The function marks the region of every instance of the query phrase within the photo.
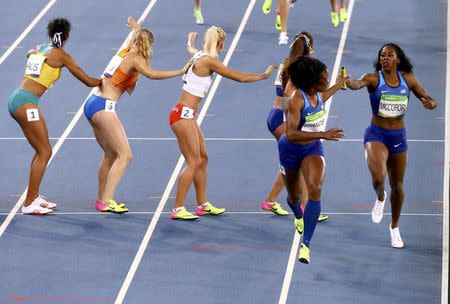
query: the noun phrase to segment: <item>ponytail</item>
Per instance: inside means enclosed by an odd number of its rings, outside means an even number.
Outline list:
[[[206,52],[211,56],[213,57],[217,57],[219,52],[218,51],[219,44],[223,42],[225,39],[226,35],[223,29],[219,27],[213,26],[206,31],[204,36],[203,47]]]

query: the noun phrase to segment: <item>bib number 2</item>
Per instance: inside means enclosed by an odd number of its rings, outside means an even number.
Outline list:
[[[190,108],[186,107],[183,107],[182,110],[180,117],[183,119],[194,119],[194,110]]]

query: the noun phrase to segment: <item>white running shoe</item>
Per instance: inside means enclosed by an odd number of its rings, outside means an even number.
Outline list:
[[[294,7],[294,6],[297,1],[298,0],[290,0],[289,3],[289,7],[290,9]]]
[[[39,195],[31,204],[40,206],[44,208],[52,209],[56,207],[57,205],[54,203],[46,201],[48,200],[43,195]]]
[[[400,234],[399,227],[392,229],[390,224],[390,229],[391,245],[394,249],[395,248],[399,249],[404,247],[404,244]]]
[[[384,192],[384,200],[382,201],[376,200],[373,206],[371,214],[373,224],[374,223],[380,223],[383,217],[385,204],[386,198],[386,192]]]
[[[279,37],[279,45],[285,45],[287,44],[289,39],[286,32],[280,32]]]
[[[48,214],[53,212],[53,210],[51,209],[45,208],[38,205],[32,203],[28,206],[22,206],[22,214],[42,215]]]

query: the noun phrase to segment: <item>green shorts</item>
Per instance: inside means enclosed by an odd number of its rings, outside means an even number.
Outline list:
[[[32,93],[26,90],[21,88],[18,88],[10,95],[8,103],[8,109],[11,116],[15,113],[18,108],[27,103],[32,103],[36,105],[37,106],[39,106],[39,97]]]

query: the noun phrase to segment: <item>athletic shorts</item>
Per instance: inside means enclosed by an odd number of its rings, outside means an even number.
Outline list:
[[[282,109],[272,108],[268,115],[267,120],[267,126],[269,131],[273,134],[276,129],[284,122],[284,115]]]
[[[86,117],[88,120],[92,120],[92,118],[94,114],[100,111],[115,112],[116,102],[93,94],[88,98],[84,106],[84,113]]]
[[[314,141],[313,143],[307,144],[300,144],[291,142],[286,139],[286,135],[284,133],[278,142],[280,168],[283,174],[284,169],[296,169],[300,168],[302,161],[307,157],[312,155],[316,155],[323,156],[323,149],[322,142],[319,140]]]
[[[407,145],[407,141],[406,132],[405,128],[400,129],[396,130],[384,129],[372,124],[365,130],[364,139],[364,146],[369,142],[380,142],[384,144],[388,149],[389,153],[392,154],[401,153],[407,151],[408,146]]]
[[[184,105],[180,103],[179,103],[172,107],[169,117],[169,124],[171,125],[178,121],[183,119],[187,119],[190,120],[195,119],[195,110]]]
[[[39,106],[39,97],[32,93],[22,88],[17,88],[10,96],[8,102],[8,109],[11,116],[15,113],[18,108],[27,103],[32,103],[36,105],[37,106]]]

